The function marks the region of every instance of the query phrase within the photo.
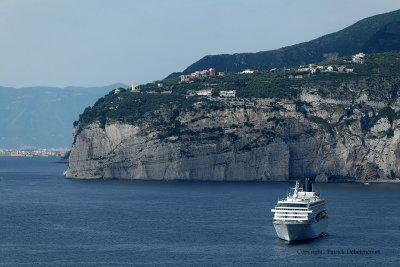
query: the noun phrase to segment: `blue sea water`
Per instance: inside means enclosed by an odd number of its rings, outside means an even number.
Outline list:
[[[188,182],[170,181],[166,182],[103,180],[88,181],[64,179],[62,173],[67,165],[58,163],[56,158],[16,158],[0,157],[0,265],[7,266],[21,265],[26,266],[130,266],[134,265],[187,266],[374,266],[399,266],[400,254],[400,184],[317,184],[317,189],[327,201],[329,220],[328,236],[307,242],[290,243],[277,239],[272,223],[271,209],[279,197],[285,196],[290,183],[236,183]]]

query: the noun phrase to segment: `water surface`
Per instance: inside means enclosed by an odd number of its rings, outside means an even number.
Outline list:
[[[16,158],[0,157],[0,265],[32,265],[105,266],[136,265],[191,266],[247,266],[252,265],[267,266],[333,266],[353,264],[365,266],[396,266],[400,258],[400,198],[400,184],[317,184],[317,189],[327,201],[329,220],[329,236],[308,242],[290,244],[277,238],[272,225],[272,215],[270,211],[279,197],[285,197],[289,183],[240,183],[127,181],[115,180],[99,180],[89,181],[64,179],[62,173],[66,165],[57,163],[55,158]],[[374,254],[350,254],[355,250]]]

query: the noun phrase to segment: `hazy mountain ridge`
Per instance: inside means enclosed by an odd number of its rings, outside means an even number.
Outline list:
[[[122,84],[114,84],[109,86],[99,87],[67,87],[63,88],[49,87],[30,87],[22,88],[0,87],[0,126],[0,147],[5,148],[20,148],[26,146],[31,146],[41,148],[52,148],[69,147],[72,141],[71,134],[71,130],[73,123],[81,112],[87,106],[92,105],[97,99],[113,89],[122,86],[127,87]]]
[[[314,40],[274,50],[251,53],[244,53],[213,55],[208,55],[197,61],[181,72],[172,73],[169,77],[175,77],[181,74],[188,74],[198,70],[207,69],[213,67],[220,71],[233,72],[238,72],[245,69],[264,70],[280,67],[286,67],[307,64],[321,61],[332,56],[346,56],[363,51],[369,53],[376,53],[400,50],[400,33],[399,29],[400,21],[400,9],[392,12],[381,14],[366,18],[348,27],[337,32],[325,35]]]

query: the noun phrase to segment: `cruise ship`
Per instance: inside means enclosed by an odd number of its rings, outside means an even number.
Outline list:
[[[325,206],[325,200],[321,198],[319,194],[313,191],[313,186],[307,177],[302,187],[300,187],[299,181],[296,181],[295,187],[291,189],[286,198],[280,199],[274,209],[270,209],[274,214],[274,218],[273,223],[277,234],[280,239],[290,241],[311,239],[326,235],[328,224],[328,218]]]

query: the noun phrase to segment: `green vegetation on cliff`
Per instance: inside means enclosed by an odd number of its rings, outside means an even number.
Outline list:
[[[108,121],[119,121],[133,124],[137,121],[150,115],[155,119],[172,115],[159,113],[162,108],[179,111],[186,110],[193,110],[194,105],[201,103],[203,108],[213,110],[223,109],[227,105],[239,105],[245,101],[252,101],[257,98],[283,99],[300,103],[299,97],[302,91],[310,90],[320,97],[349,101],[353,101],[360,93],[360,88],[365,91],[369,99],[380,101],[385,101],[388,105],[397,99],[398,93],[398,85],[397,81],[400,77],[400,53],[367,54],[364,64],[357,64],[352,62],[350,57],[346,57],[317,63],[325,68],[329,66],[345,66],[353,71],[348,73],[335,71],[317,72],[316,74],[302,73],[300,78],[293,78],[300,72],[297,67],[258,72],[251,74],[228,73],[224,76],[208,77],[199,78],[192,82],[179,82],[177,78],[170,78],[139,86],[137,92],[122,88],[116,89],[98,100],[93,107],[87,107],[75,125],[84,126],[98,120],[103,126]],[[236,90],[236,97],[228,99],[217,97],[220,90]],[[196,95],[196,91],[210,88],[213,92],[213,96],[207,97]],[[327,122],[314,118],[314,122],[323,123],[328,130]],[[327,109],[335,108],[327,106]]]

